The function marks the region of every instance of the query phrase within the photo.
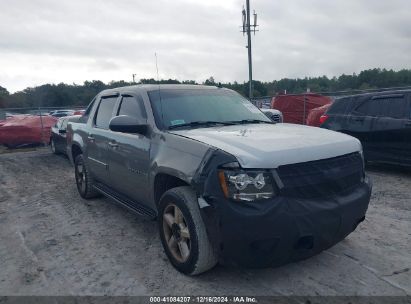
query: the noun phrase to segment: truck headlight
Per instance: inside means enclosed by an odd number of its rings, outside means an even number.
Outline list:
[[[227,170],[221,170],[219,173],[220,184],[225,197],[237,201],[252,201],[272,198],[275,194],[275,189],[271,172],[261,171]]]

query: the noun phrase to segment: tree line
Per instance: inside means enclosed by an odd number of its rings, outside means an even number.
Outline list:
[[[302,93],[308,91],[322,93],[340,91],[360,90],[411,86],[411,69],[405,69],[397,71],[382,69],[370,69],[362,71],[358,74],[346,75],[344,74],[338,77],[329,78],[326,76],[319,77],[290,79],[286,78],[269,82],[253,81],[253,93],[255,97],[266,96],[273,96],[279,93]],[[39,107],[37,106],[49,107],[86,106],[92,99],[96,95],[102,90],[112,88],[137,84],[132,82],[120,81],[114,81],[107,83],[97,80],[92,81],[86,81],[82,84],[69,84],[61,83],[56,85],[52,84],[47,84],[31,88],[11,94],[5,88],[0,86],[0,108]],[[212,77],[201,83],[207,85],[218,85],[234,90],[247,97],[248,97],[248,82],[240,83],[236,82],[232,83],[220,83]],[[158,81],[154,79],[142,79],[137,83],[144,84],[199,84],[195,81],[191,80],[181,81],[174,79],[162,80]]]

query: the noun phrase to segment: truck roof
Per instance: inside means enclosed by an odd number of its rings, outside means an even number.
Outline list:
[[[203,89],[201,90],[207,89],[211,90],[218,89],[220,89],[215,86],[199,85],[177,84],[142,84],[140,85],[128,86],[110,89],[105,90],[101,92],[101,94],[120,93],[127,91],[128,92],[138,92],[147,91],[145,92],[161,89],[173,90],[184,89]]]
[[[370,92],[359,94],[348,95],[335,98],[337,99],[335,100],[340,100],[347,99],[355,97],[359,97],[376,96],[381,96],[398,94],[402,94],[411,93],[411,89],[402,89],[400,90],[387,90],[376,92]]]

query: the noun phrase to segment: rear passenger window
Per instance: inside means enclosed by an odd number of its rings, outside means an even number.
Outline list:
[[[112,117],[113,110],[117,100],[117,97],[109,97],[107,98],[103,98],[100,103],[95,120],[95,126],[98,128],[104,129],[108,129],[110,120]]]
[[[93,109],[94,104],[96,100],[96,97],[94,97],[90,104],[88,106],[81,118],[79,120],[80,123],[85,123],[87,122],[92,109]]]
[[[337,99],[331,106],[327,112],[327,114],[344,114],[347,112],[347,108],[350,102],[351,98],[344,98],[340,99]]]
[[[407,118],[409,113],[406,108],[406,101],[402,95],[401,97],[395,98],[389,98],[389,97],[377,99],[379,101],[381,108],[381,115],[379,116],[385,117],[394,118],[398,119]]]
[[[146,114],[143,106],[141,100],[137,100],[135,97],[129,96],[123,96],[120,108],[118,115],[127,115],[132,117],[141,118],[146,118]]]

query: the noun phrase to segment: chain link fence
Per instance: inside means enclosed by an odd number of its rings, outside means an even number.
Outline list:
[[[17,115],[28,115],[43,116],[50,115],[52,111],[65,110],[70,111],[70,110],[74,111],[81,110],[85,109],[86,106],[67,106],[65,107],[38,107],[16,108],[0,108],[0,120]]]

